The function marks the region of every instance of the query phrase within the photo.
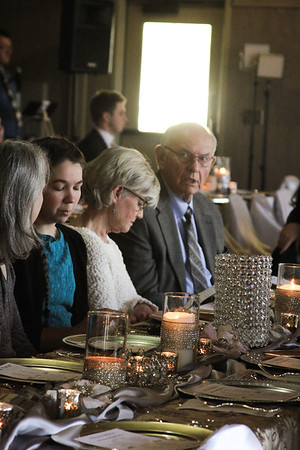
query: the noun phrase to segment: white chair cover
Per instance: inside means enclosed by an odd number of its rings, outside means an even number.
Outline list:
[[[281,184],[279,189],[287,189],[291,190],[295,192],[299,185],[300,181],[300,179],[296,176],[292,175],[289,175],[285,176]]]
[[[277,221],[282,227],[284,226],[287,220],[288,215],[292,211],[293,207],[291,204],[291,200],[295,192],[295,190],[287,189],[280,189],[275,192],[274,203],[274,214]]]
[[[249,210],[246,201],[238,194],[231,194],[229,198],[229,208],[228,231],[233,240],[233,246],[236,242],[243,248],[244,254],[255,255],[259,254],[263,255],[272,253],[270,247],[262,240],[258,236],[254,228]],[[240,251],[232,253],[240,253]]]
[[[251,202],[251,209],[250,207],[252,221],[257,234],[260,239],[267,244],[273,250],[277,246],[280,230],[281,232],[282,226],[278,222],[275,217],[274,212],[274,197],[268,197],[263,194],[259,193],[260,194],[253,194]]]

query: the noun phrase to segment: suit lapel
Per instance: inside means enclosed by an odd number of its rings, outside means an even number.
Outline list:
[[[167,190],[165,186],[162,178],[159,173],[158,176],[161,186],[160,200],[157,206],[157,220],[161,230],[166,246],[169,256],[169,261],[178,279],[182,291],[186,291],[185,270],[183,262],[180,245],[177,228],[175,221],[174,215]]]

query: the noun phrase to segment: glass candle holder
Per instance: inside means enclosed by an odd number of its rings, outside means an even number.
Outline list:
[[[13,416],[14,412],[13,409],[13,405],[10,404],[5,402],[0,402],[0,444],[5,436],[10,430],[13,422]]]
[[[197,295],[179,292],[169,292],[165,294],[164,303],[164,310],[162,319],[161,334],[161,342],[162,350],[177,353],[178,357],[177,368],[180,369],[190,364],[195,362],[197,345],[199,332],[199,303]]]
[[[212,353],[212,341],[210,338],[204,337],[199,337],[198,347],[197,352],[199,357],[200,356],[207,355]]]
[[[287,328],[292,332],[299,326],[300,310],[300,264],[294,264],[280,263],[278,267],[278,272],[277,285],[275,293],[275,322]]]
[[[263,347],[269,342],[271,325],[270,316],[271,270],[272,260],[272,256],[255,256],[228,254],[216,255],[215,274],[215,305],[214,324],[217,329],[221,325],[229,324],[238,332],[239,340],[245,345],[251,347]]]
[[[83,377],[90,380],[110,387],[116,389],[124,385],[126,381],[126,369],[125,350],[127,334],[128,321],[128,317],[125,313],[108,311],[89,311],[88,316],[88,320],[86,342],[86,353],[84,363],[84,370]]]
[[[129,352],[127,360],[127,383],[132,386],[143,387],[153,386],[158,385],[165,385],[168,381],[168,364],[166,360],[160,356],[157,352],[150,356],[140,355],[133,355]]]
[[[216,161],[216,163],[213,169],[217,184],[217,192],[221,193],[222,194],[229,194],[230,190],[231,173],[230,170],[230,157],[222,156],[217,156]]]
[[[59,389],[57,392],[58,418],[63,419],[75,417],[81,414],[81,404],[80,406],[81,391],[73,389]]]
[[[168,369],[168,375],[171,375],[175,373],[177,369],[178,361],[178,354],[173,352],[170,352],[164,351],[160,353],[160,357],[166,362]]]

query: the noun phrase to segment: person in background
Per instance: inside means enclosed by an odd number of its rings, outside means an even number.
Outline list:
[[[138,150],[121,147],[114,147],[106,150],[85,166],[84,173],[83,197],[87,205],[82,214],[78,216],[71,222],[81,234],[86,244],[88,253],[87,271],[88,275],[89,303],[90,309],[108,308],[128,312],[132,323],[144,320],[157,308],[154,304],[138,295],[126,270],[121,253],[115,242],[109,238],[108,233],[126,233],[137,219],[142,219],[145,206],[154,207],[158,201],[159,191],[159,183],[153,171],[144,156]]]
[[[39,146],[49,158],[51,171],[49,181],[44,191],[44,198],[41,210],[35,222],[35,227],[42,242],[39,248],[32,251],[27,259],[16,261],[14,265],[16,276],[15,295],[25,331],[36,349],[41,352],[50,351],[60,346],[63,338],[69,335],[86,333],[86,317],[88,309],[86,264],[87,260],[86,248],[82,238],[79,233],[65,225],[81,197],[82,175],[82,168],[84,164],[84,158],[78,147],[63,137],[47,137],[35,140],[35,144]]]
[[[278,263],[300,263],[300,186],[292,198],[292,203],[294,208],[289,215],[286,224],[281,231],[279,237],[278,244],[272,254],[273,260],[273,268],[272,270],[274,275],[277,276],[278,272]]]
[[[32,248],[39,246],[39,239],[32,225],[38,215],[43,199],[43,189],[48,178],[49,172],[48,160],[39,147],[27,142],[7,140],[0,144],[0,266],[0,282],[1,286],[0,293],[0,326],[1,334],[0,357],[24,357],[34,355],[36,351],[28,339],[24,331],[14,296],[14,286],[15,276],[12,265],[13,260],[26,257]]]
[[[17,87],[15,80],[7,69],[7,67],[10,63],[13,49],[11,37],[6,30],[0,28],[0,112],[1,124],[4,129],[4,139],[12,138],[16,139],[20,137],[21,119],[21,115]]]
[[[216,254],[224,252],[224,229],[221,215],[216,206],[199,192],[215,162],[216,138],[210,131],[196,123],[181,123],[167,129],[155,149],[156,161],[159,169],[158,176],[161,186],[160,198],[156,209],[145,208],[143,220],[136,221],[128,233],[111,235],[122,252],[126,266],[138,293],[163,308],[163,292],[171,291],[199,292],[211,286],[214,280],[214,264]],[[190,237],[193,233],[193,243]]]
[[[116,144],[115,140],[118,134],[122,132],[127,121],[126,110],[126,106],[127,100],[122,94],[117,91],[111,90],[102,90],[95,93],[90,103],[90,110],[92,118],[95,127],[79,142],[78,147],[80,148],[88,162],[95,158],[105,149],[111,147]]]

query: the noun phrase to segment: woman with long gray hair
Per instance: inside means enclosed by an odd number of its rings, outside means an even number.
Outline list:
[[[28,339],[23,329],[13,292],[15,276],[11,262],[17,259],[26,257],[33,247],[37,247],[39,243],[38,235],[32,225],[40,210],[43,199],[43,190],[49,176],[49,169],[47,157],[38,147],[28,142],[6,140],[0,144],[0,270],[0,318],[1,340],[0,357],[29,356],[35,354],[35,350]]]

